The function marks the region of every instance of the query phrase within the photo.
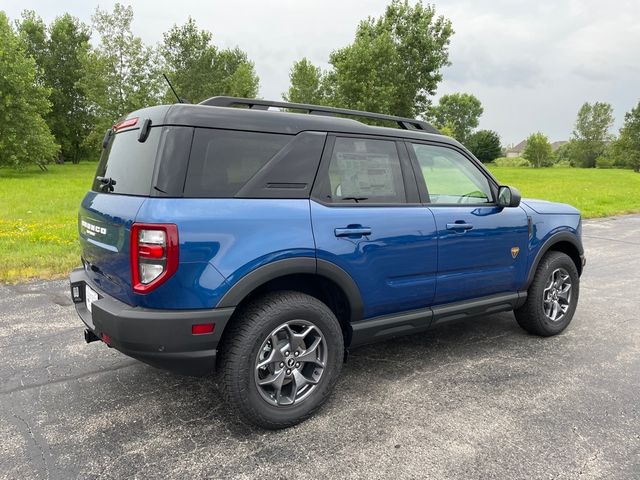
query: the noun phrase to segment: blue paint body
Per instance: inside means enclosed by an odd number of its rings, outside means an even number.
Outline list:
[[[494,294],[522,291],[537,253],[550,237],[562,231],[580,236],[580,216],[577,210],[567,205],[525,199],[518,208],[464,206],[405,205],[397,207],[351,206],[326,206],[309,199],[289,200],[265,199],[198,199],[142,197],[88,192],[79,211],[80,239],[90,278],[101,290],[130,305],[160,309],[191,309],[214,308],[228,291],[250,272],[278,260],[299,257],[322,259],[343,269],[355,282],[362,298],[364,319]],[[129,258],[129,232],[133,222],[177,224],[179,237],[179,266],[177,272],[165,283],[146,295],[132,293]],[[370,228],[371,234],[336,237],[335,228]],[[447,229],[447,225],[456,222],[472,223],[473,229],[462,232]],[[89,234],[82,225],[82,219],[105,229],[106,233]],[[520,251],[514,258],[511,249],[515,247]],[[529,235],[528,216],[532,227]]]

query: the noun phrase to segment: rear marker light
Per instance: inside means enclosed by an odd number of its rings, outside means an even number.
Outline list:
[[[148,293],[168,279],[177,270],[179,250],[177,226],[172,224],[147,224],[135,223],[131,229],[130,258],[132,277],[132,286],[135,293]]]
[[[208,334],[213,333],[215,327],[215,323],[209,323],[205,324],[198,324],[192,325],[192,333],[193,335],[197,335]]]
[[[101,335],[101,339],[107,346],[111,346],[111,339],[106,333],[102,333]]]

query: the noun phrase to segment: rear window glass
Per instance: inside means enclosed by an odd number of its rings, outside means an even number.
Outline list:
[[[92,188],[95,192],[107,192],[102,183],[96,177],[102,177],[113,180],[111,193],[134,195],[149,195],[150,193],[155,161],[161,128],[151,128],[147,140],[141,144],[138,140],[139,129],[126,131],[115,134],[101,156]]]
[[[288,135],[206,129],[196,129],[193,142],[184,192],[184,196],[201,197],[233,197],[250,178],[254,175],[277,153],[294,137]]]

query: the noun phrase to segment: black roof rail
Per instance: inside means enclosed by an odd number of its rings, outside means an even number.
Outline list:
[[[243,105],[255,110],[267,110],[271,107],[285,108],[305,111],[309,114],[331,116],[339,115],[352,116],[388,121],[396,123],[401,129],[412,130],[421,130],[429,133],[440,134],[438,130],[425,121],[383,114],[355,110],[289,102],[242,98],[226,96],[215,96],[200,102],[200,105],[224,107],[233,107],[237,105]]]

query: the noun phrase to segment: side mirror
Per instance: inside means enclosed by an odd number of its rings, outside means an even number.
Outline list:
[[[515,207],[519,206],[521,200],[521,196],[519,192],[516,188],[508,186],[500,186],[498,192],[498,199],[497,204],[501,207]]]

